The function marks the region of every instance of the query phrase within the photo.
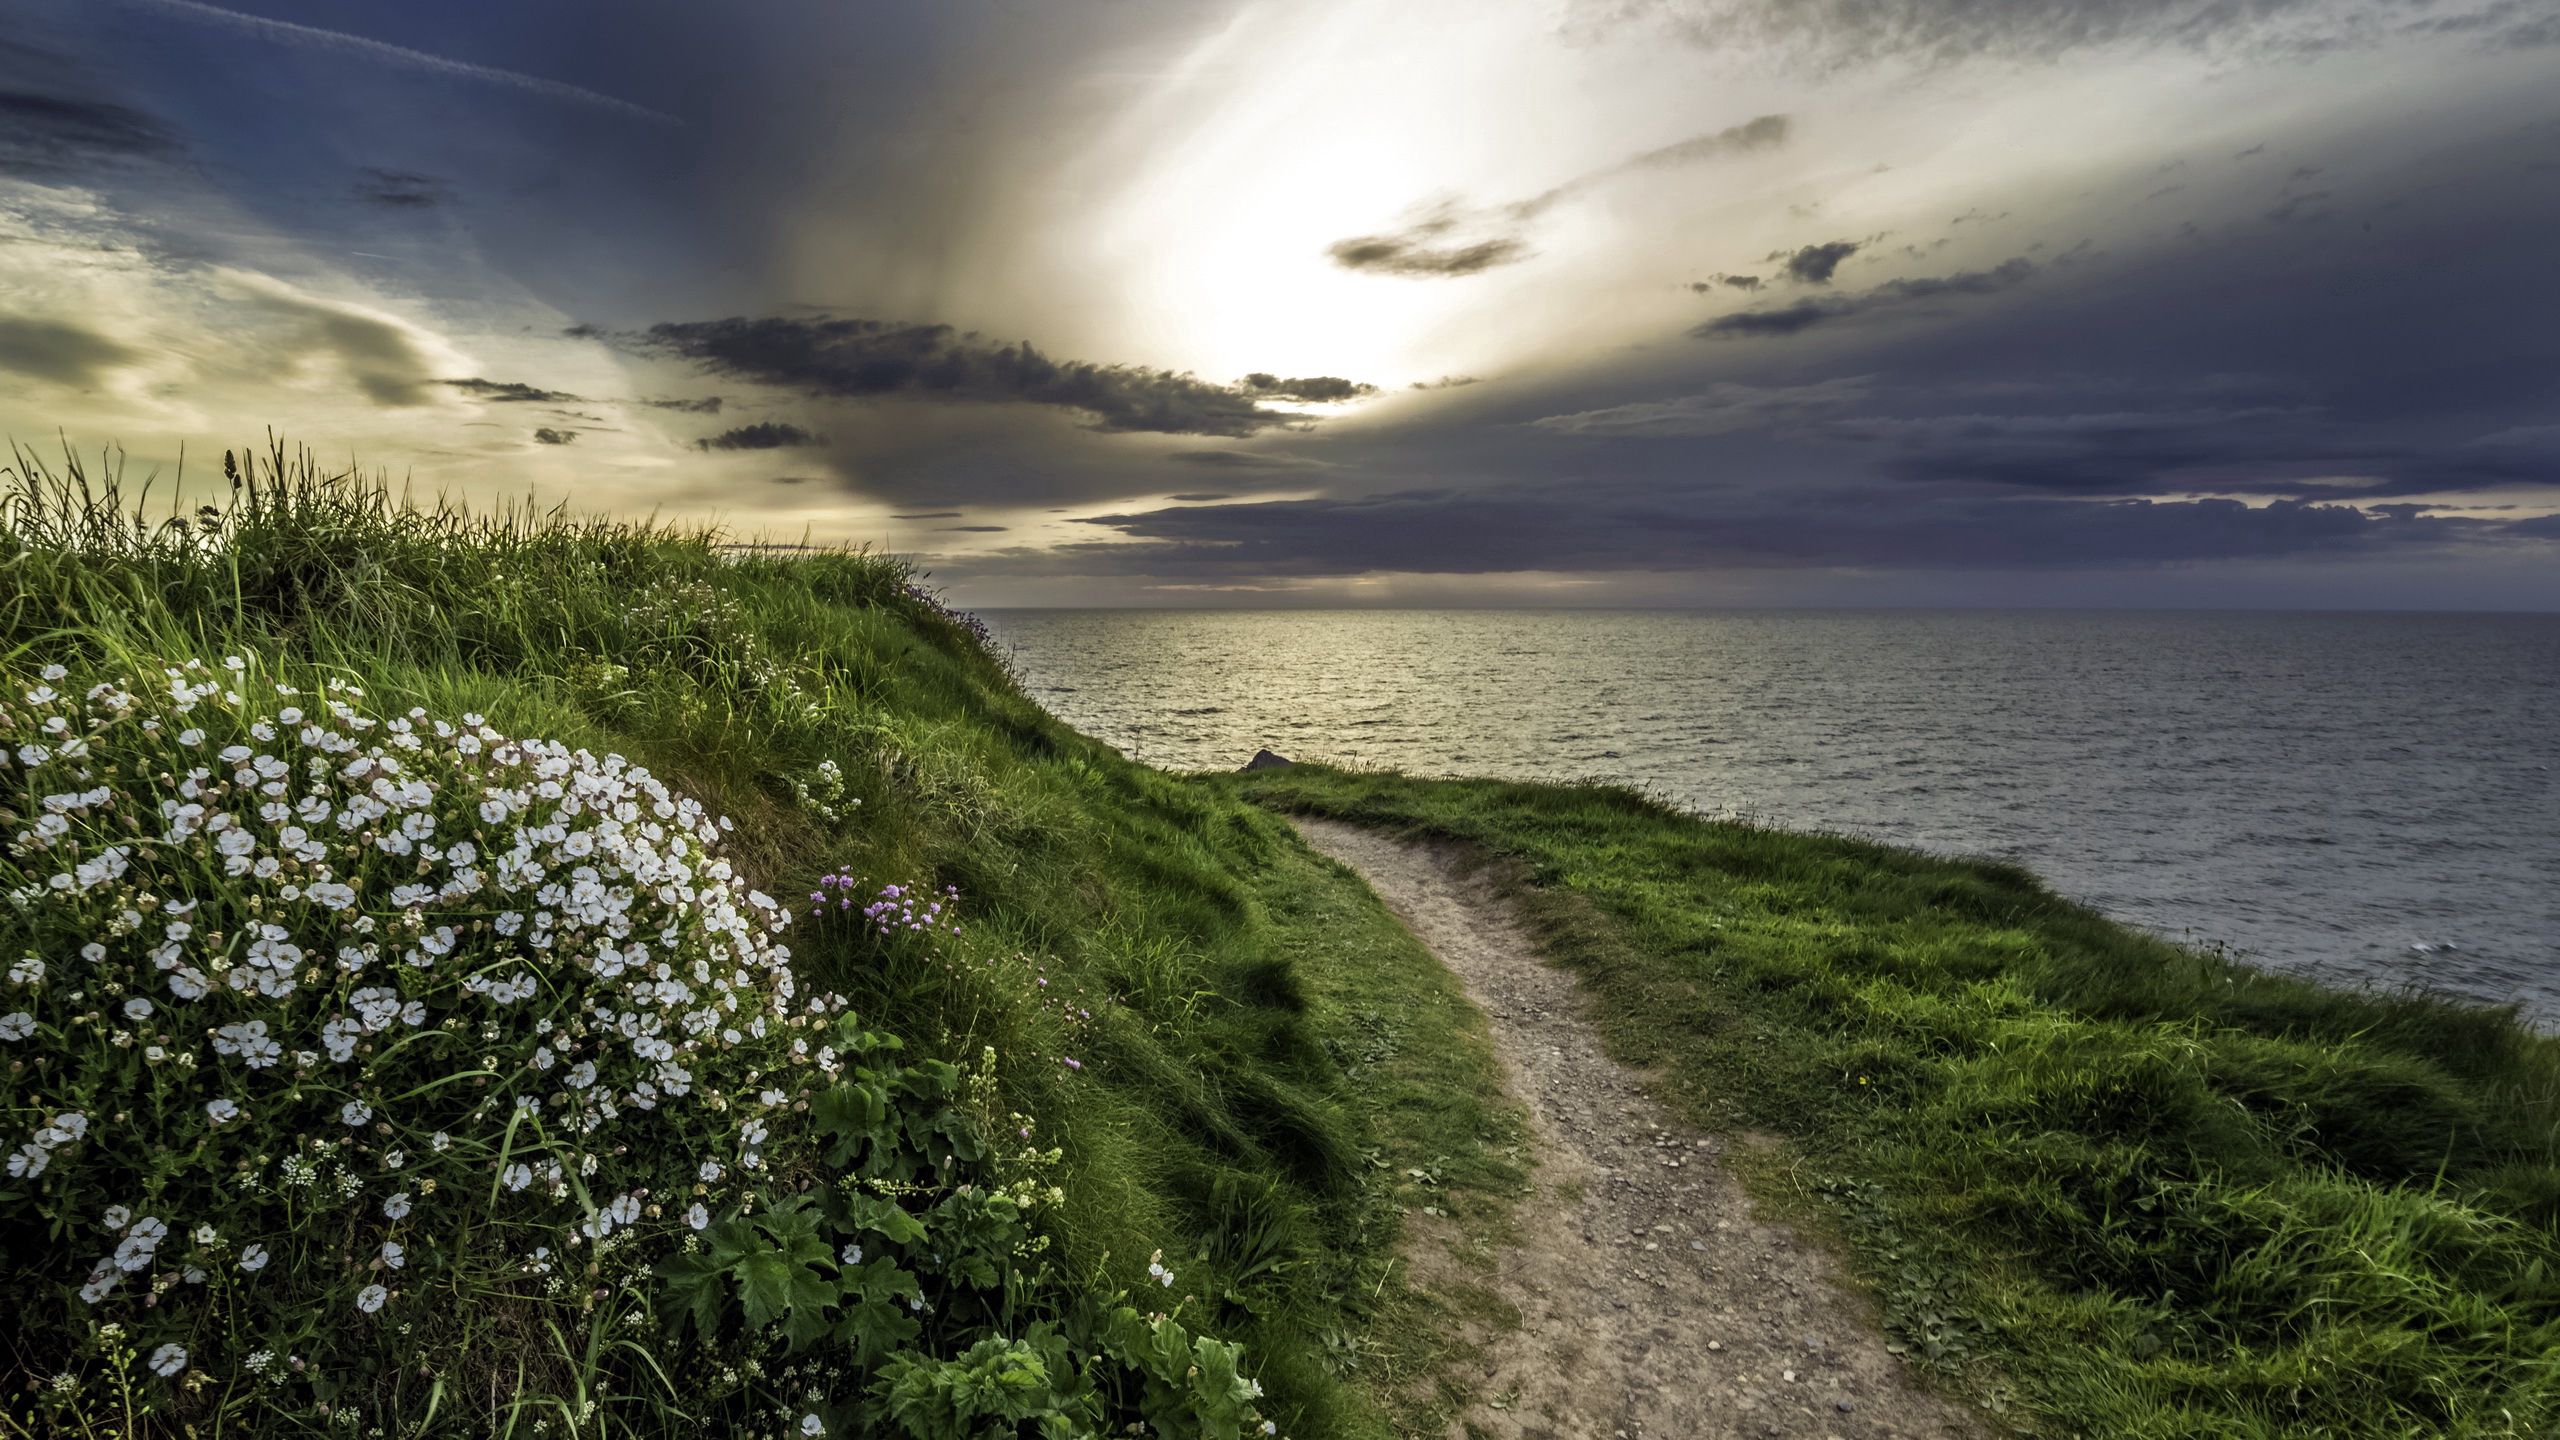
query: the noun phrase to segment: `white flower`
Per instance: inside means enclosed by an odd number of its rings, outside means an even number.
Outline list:
[[[436,1131],[430,1137],[430,1149],[438,1153],[442,1153],[448,1150],[451,1144],[451,1137],[445,1131]]]
[[[377,1312],[383,1307],[389,1297],[389,1293],[385,1287],[377,1283],[367,1285],[357,1294],[356,1301],[357,1307],[363,1312],[369,1314]]]
[[[523,1191],[532,1183],[533,1173],[528,1165],[519,1162],[508,1164],[502,1173],[502,1181],[506,1189],[517,1192]]]
[[[193,1233],[194,1240],[200,1245],[211,1247],[219,1243],[220,1237],[218,1229],[210,1223],[199,1224]]]
[[[264,1244],[250,1243],[242,1249],[238,1262],[241,1271],[254,1273],[264,1268],[270,1257]]]
[[[372,1117],[373,1112],[371,1106],[350,1100],[341,1106],[340,1113],[341,1122],[350,1127],[360,1127],[368,1122]]]
[[[405,1166],[407,1159],[404,1149],[394,1148],[383,1155],[383,1163],[387,1169],[398,1170]]]
[[[33,955],[27,955],[14,963],[7,974],[10,983],[26,986],[33,986],[41,983],[47,968],[43,960]]]
[[[807,1413],[801,1418],[798,1428],[799,1433],[805,1437],[818,1437],[826,1434],[826,1428],[820,1417],[814,1413]]]
[[[211,1121],[217,1125],[226,1123],[238,1117],[241,1111],[237,1103],[231,1099],[219,1097],[206,1103],[205,1109]]]
[[[216,1031],[214,1045],[218,1054],[239,1056],[252,1069],[272,1067],[282,1056],[282,1046],[268,1036],[268,1027],[263,1019],[225,1025]],[[247,966],[233,972],[235,976],[246,973]],[[173,990],[177,988],[173,977]]]
[[[115,1268],[127,1272],[137,1271],[151,1265],[158,1245],[167,1233],[167,1225],[156,1217],[146,1217],[137,1220],[127,1229],[112,1258]]]
[[[840,1252],[841,1263],[846,1266],[856,1266],[862,1263],[864,1255],[863,1247],[858,1244],[846,1244]]]
[[[127,1000],[122,1008],[128,1019],[138,1022],[149,1018],[155,1008],[149,998],[136,996]]]
[[[20,1010],[0,1017],[0,1041],[14,1042],[24,1040],[34,1033],[36,1024],[31,1014]]]
[[[388,1268],[398,1269],[405,1267],[405,1250],[399,1243],[394,1241],[384,1241],[381,1246],[379,1254],[382,1263]]]
[[[153,1373],[165,1378],[175,1376],[187,1369],[189,1357],[188,1351],[182,1346],[175,1343],[165,1343],[153,1351],[148,1362]]]
[[[50,1151],[45,1147],[28,1142],[10,1155],[7,1165],[7,1173],[14,1178],[32,1178],[42,1173],[50,1162]]]
[[[132,1212],[129,1207],[119,1204],[110,1206],[102,1215],[102,1222],[109,1230],[120,1233],[130,1225],[132,1218]]]
[[[389,1197],[383,1202],[382,1211],[386,1218],[396,1221],[406,1217],[411,1212],[412,1204],[410,1193],[403,1191]]]
[[[715,1160],[704,1160],[698,1170],[698,1178],[704,1183],[717,1183],[722,1177],[724,1172],[722,1166]]]

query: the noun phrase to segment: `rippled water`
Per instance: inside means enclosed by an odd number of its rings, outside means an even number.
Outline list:
[[[1702,810],[2025,862],[2067,893],[2171,936],[2220,943],[2271,965],[2388,983],[2410,979],[2491,999],[2522,998],[2546,1022],[2560,1018],[2560,616],[1987,612],[1266,612],[994,611],[985,616],[1042,701],[1068,722],[1150,763],[1177,769],[1233,768],[1263,745],[1292,757],[1392,765],[1415,773],[1623,779]]]

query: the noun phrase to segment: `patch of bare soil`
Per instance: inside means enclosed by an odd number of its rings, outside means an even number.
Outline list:
[[[1518,1329],[1478,1337],[1484,1371],[1451,1434],[1505,1437],[1829,1437],[1851,1440],[1972,1437],[1985,1432],[1965,1409],[1926,1390],[1907,1374],[1834,1262],[1779,1225],[1758,1221],[1739,1182],[1720,1161],[1724,1142],[1686,1127],[1649,1099],[1639,1074],[1607,1057],[1569,973],[1549,966],[1495,884],[1447,849],[1405,842],[1335,821],[1298,820],[1310,844],[1361,874],[1399,917],[1452,970],[1488,1017],[1512,1095],[1530,1115],[1537,1148],[1535,1191],[1518,1213],[1518,1244],[1498,1253],[1493,1289],[1522,1316]],[[1419,1284],[1454,1275],[1453,1261],[1419,1252],[1411,1257]]]

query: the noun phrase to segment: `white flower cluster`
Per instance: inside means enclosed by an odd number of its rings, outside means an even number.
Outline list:
[[[111,680],[65,696],[59,667],[0,703],[0,831],[14,831],[0,866],[0,941],[25,950],[0,994],[0,1040],[45,1059],[0,1070],[0,1109],[50,1116],[7,1162],[40,1215],[109,1201],[115,1245],[79,1292],[91,1304],[158,1262],[172,1223],[133,1211],[192,1203],[235,1230],[222,1206],[281,1187],[340,1204],[379,1186],[371,1269],[352,1303],[369,1314],[398,1299],[385,1284],[433,1254],[437,1201],[519,1195],[507,1217],[564,1245],[672,1241],[760,1168],[769,1112],[802,1102],[838,1062],[817,1036],[844,1001],[799,995],[780,935],[789,911],[744,885],[720,849],[726,824],[622,757],[502,735],[479,716],[371,715],[358,688],[332,679],[315,693],[265,680],[239,659],[171,666],[149,685]],[[302,1247],[273,1232],[218,1266],[219,1234],[208,1222],[184,1254],[184,1283],[234,1283]],[[166,1193],[134,1156],[192,1146],[191,1173],[218,1178],[190,1197]],[[113,1112],[137,1134],[119,1157],[93,1145],[64,1160],[95,1114]]]
[[[41,1174],[49,1166],[53,1150],[83,1138],[88,1130],[87,1116],[75,1111],[67,1111],[53,1116],[50,1121],[37,1129],[32,1139],[11,1154],[6,1167],[11,1178],[32,1178]]]

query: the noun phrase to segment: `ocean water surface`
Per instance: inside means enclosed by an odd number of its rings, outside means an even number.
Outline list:
[[[1264,745],[1290,757],[1396,767],[1414,773],[1626,781],[1700,811],[2026,863],[2067,894],[2171,937],[2224,946],[2259,963],[2355,982],[2424,984],[2494,1001],[2521,1000],[2546,1026],[2560,1021],[2560,616],[2116,612],[1082,611],[986,611],[1034,695],[1064,720],[1146,762],[1174,769],[1232,769]]]

